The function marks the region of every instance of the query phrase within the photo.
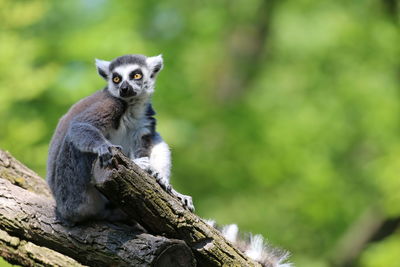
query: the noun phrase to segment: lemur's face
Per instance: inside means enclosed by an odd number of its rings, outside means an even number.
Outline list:
[[[148,68],[134,64],[130,64],[128,65],[122,65],[117,67],[111,71],[111,74],[108,79],[109,86],[108,87],[110,91],[113,95],[118,96],[123,98],[127,98],[137,96],[146,92],[149,75],[148,74]]]
[[[147,96],[152,94],[154,90],[154,84],[157,73],[161,70],[163,62],[161,56],[151,57],[147,57],[140,55],[127,55],[115,59],[111,62],[99,60],[95,60],[99,74],[108,81],[108,89],[113,96],[125,99],[131,99],[137,97]]]

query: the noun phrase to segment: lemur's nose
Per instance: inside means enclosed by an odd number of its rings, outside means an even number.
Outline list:
[[[127,81],[125,81],[121,84],[120,88],[122,92],[126,93],[128,91],[129,87],[129,85]]]
[[[120,96],[123,97],[131,97],[136,95],[137,94],[133,89],[131,85],[126,81],[122,82],[119,88],[120,92]]]

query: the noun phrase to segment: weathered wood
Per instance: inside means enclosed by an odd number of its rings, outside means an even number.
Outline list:
[[[62,254],[76,260],[77,264],[116,266],[196,266],[193,252],[199,266],[260,266],[224,239],[218,231],[205,223],[202,219],[183,207],[178,199],[172,196],[160,187],[153,177],[147,174],[118,151],[113,159],[115,167],[104,169],[95,164],[93,171],[100,191],[153,234],[157,234],[166,236],[154,236],[128,225],[102,222],[93,222],[68,228],[54,218],[54,201],[48,197],[49,191],[45,182],[38,176],[9,155],[0,150],[0,230],[8,235],[5,240],[19,240],[19,244],[31,244],[37,248],[49,249],[49,253]],[[11,249],[9,241],[2,242],[0,237],[0,254],[20,259],[19,264],[31,266],[29,257],[25,257],[22,249]],[[47,266],[38,260],[35,264]]]
[[[160,187],[156,180],[134,164],[121,153],[115,149],[116,154],[113,159],[113,163],[114,167],[105,169],[99,167],[98,162],[95,164],[93,172],[97,183],[97,187],[101,192],[133,218],[151,232],[157,234],[164,234],[169,237],[181,239],[185,241],[193,251],[200,265],[207,266],[255,266],[259,265],[251,260],[225,240],[217,230],[207,224],[200,218],[191,212],[182,207],[178,199],[172,196]]]
[[[25,266],[71,266],[83,264],[93,266],[195,266],[195,261],[192,252],[183,241],[144,233],[143,230],[122,224],[102,222],[93,222],[69,228],[63,225],[54,218],[54,201],[49,197],[49,190],[44,180],[17,161],[9,154],[0,150],[0,255],[12,263],[16,263]]]
[[[14,236],[33,242],[38,245],[47,247],[69,256],[81,263],[92,266],[100,265],[133,266],[163,266],[158,263],[177,258],[176,252],[186,264],[182,265],[175,261],[175,266],[191,266],[191,253],[182,240],[169,239],[159,236],[153,236],[126,225],[102,222],[92,222],[85,225],[75,226],[70,228],[66,227],[56,220],[54,214],[54,203],[51,199],[32,193],[13,185],[8,181],[0,178],[0,229]]]
[[[82,267],[85,266],[80,264],[74,260],[53,250],[49,249],[45,247],[38,246],[32,243],[21,239],[17,237],[11,236],[6,232],[0,229],[0,256],[4,258],[11,263],[21,265],[23,266],[48,267],[54,266],[59,267],[63,266],[78,267]]]
[[[51,194],[49,188],[46,183],[41,177],[10,155],[8,152],[0,150],[0,178],[8,180],[15,185],[35,193],[49,197],[51,197]]]

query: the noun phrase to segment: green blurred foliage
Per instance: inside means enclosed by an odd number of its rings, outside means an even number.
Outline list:
[[[0,256],[0,267],[9,267],[14,266],[16,265],[12,265],[10,264],[2,258]]]
[[[360,261],[362,266],[369,267],[381,266],[392,267],[398,267],[399,263],[398,262],[398,256],[400,245],[400,232],[397,232],[395,235],[390,237],[384,242],[379,243],[370,245],[362,256]]]
[[[47,0],[0,0],[0,140],[1,146],[44,177],[48,144],[58,120],[74,102],[103,87],[106,83],[96,74],[94,58],[109,60],[123,54],[136,53],[151,55],[164,54],[165,67],[159,77],[154,100],[159,130],[173,149],[173,185],[183,192],[193,196],[198,214],[203,217],[214,218],[221,224],[236,222],[242,230],[263,234],[272,243],[290,250],[293,255],[292,260],[299,266],[329,266],[328,258],[337,241],[364,210],[377,203],[390,216],[400,216],[400,119],[400,41],[398,23],[398,10],[388,10],[385,0],[345,1],[271,1],[254,0],[216,1],[124,1],[88,0],[53,1]],[[400,239],[398,234],[374,246],[368,247],[359,262],[360,266],[394,266],[391,261],[399,250]]]

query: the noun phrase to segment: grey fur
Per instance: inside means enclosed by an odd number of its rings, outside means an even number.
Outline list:
[[[112,61],[109,67],[110,71],[114,70],[117,67],[123,65],[136,64],[140,66],[146,66],[146,57],[142,55],[125,55],[117,58]]]
[[[94,161],[98,156],[102,165],[108,165],[112,156],[110,147],[117,147],[140,166],[153,174],[163,187],[173,193],[169,184],[170,167],[171,165],[169,147],[155,130],[155,113],[151,105],[151,96],[153,92],[156,74],[162,66],[162,60],[161,56],[148,58],[140,55],[130,55],[117,58],[110,62],[100,60],[96,61],[99,74],[109,82],[107,87],[83,99],[71,107],[67,114],[62,117],[53,136],[50,145],[47,167],[47,180],[56,201],[56,211],[60,218],[67,223],[74,224],[91,218],[115,220],[124,218],[123,212],[111,206],[108,201],[92,184],[91,168]],[[121,88],[112,83],[110,74],[121,66],[125,67],[120,70],[123,81],[130,84],[134,93],[125,97],[121,92]],[[130,71],[130,67],[135,68],[139,67],[143,72],[143,77],[139,83],[132,81],[124,71]],[[192,202],[188,203],[189,196],[183,201],[189,208],[193,208]],[[154,69],[154,62],[161,66],[160,68]]]

